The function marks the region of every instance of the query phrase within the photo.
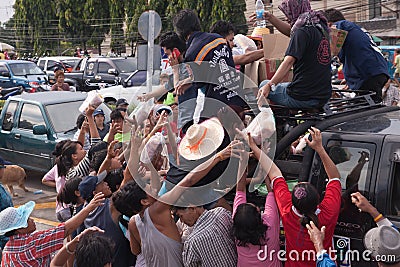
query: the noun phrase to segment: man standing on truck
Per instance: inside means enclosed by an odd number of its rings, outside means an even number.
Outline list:
[[[330,26],[334,26],[338,29],[347,31],[347,35],[342,48],[338,56],[343,65],[343,70],[346,82],[349,88],[353,90],[368,91],[372,91],[377,94],[372,99],[377,103],[382,102],[382,89],[389,78],[387,63],[378,47],[373,41],[370,35],[367,33],[360,27],[354,23],[346,20],[341,12],[335,9],[328,9],[324,12]]]

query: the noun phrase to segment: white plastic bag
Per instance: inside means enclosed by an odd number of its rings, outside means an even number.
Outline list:
[[[248,126],[248,127],[243,130],[245,134],[250,133],[257,145],[261,145],[265,140],[266,139],[271,137],[274,133],[276,129],[275,124],[275,122],[272,110],[268,107],[259,107],[260,111],[260,112],[251,122]]]
[[[96,91],[90,91],[89,93],[88,91],[87,97],[80,107],[79,106],[79,110],[82,114],[84,112],[89,105],[95,108],[96,110],[100,105],[100,104],[104,102],[104,98]]]

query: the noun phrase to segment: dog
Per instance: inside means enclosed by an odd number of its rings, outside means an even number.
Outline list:
[[[6,165],[3,176],[0,181],[5,185],[7,185],[11,195],[17,198],[18,194],[14,192],[13,185],[17,185],[26,192],[30,192],[29,191],[25,186],[26,174],[25,170],[21,167],[17,165]]]

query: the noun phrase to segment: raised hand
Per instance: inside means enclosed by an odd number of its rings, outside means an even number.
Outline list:
[[[316,151],[320,151],[324,149],[322,145],[322,136],[320,130],[314,127],[311,127],[311,129],[309,129],[312,139],[312,141],[309,141],[308,137],[306,140],[307,145],[309,146]]]
[[[92,211],[96,209],[99,206],[103,205],[104,203],[105,198],[103,193],[101,192],[100,192],[96,194],[86,207],[88,210]]]

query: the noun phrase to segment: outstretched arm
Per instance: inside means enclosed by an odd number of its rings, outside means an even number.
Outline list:
[[[312,142],[307,139],[306,140],[307,144],[318,153],[324,166],[324,167],[329,179],[338,178],[340,178],[340,174],[336,166],[332,160],[327,153],[322,145],[322,138],[320,130],[314,127],[310,127],[309,131],[312,137]]]
[[[352,193],[351,196],[352,201],[357,207],[360,211],[365,212],[370,214],[370,215],[378,225],[379,226],[385,225],[392,226],[392,223],[386,218],[359,192],[355,192],[357,193]]]

